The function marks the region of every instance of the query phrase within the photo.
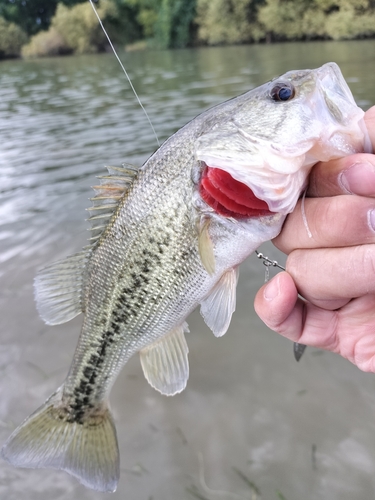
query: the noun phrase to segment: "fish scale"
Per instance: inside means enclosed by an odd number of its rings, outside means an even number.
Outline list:
[[[263,242],[271,239],[279,233],[286,215],[293,210],[301,193],[305,189],[309,172],[314,163],[369,149],[369,139],[363,120],[364,112],[357,107],[337,65],[330,63],[315,70],[293,71],[201,114],[166,141],[138,171],[128,166],[108,168],[108,175],[100,177],[91,209],[92,235],[91,245],[79,253],[42,269],[34,281],[38,312],[47,323],[52,325],[68,321],[80,313],[84,313],[81,333],[68,376],[63,384],[45,403],[14,431],[2,449],[2,456],[15,466],[36,468],[45,467],[66,470],[87,487],[100,491],[115,491],[119,476],[119,454],[115,428],[108,401],[110,390],[121,368],[132,355],[139,351],[142,369],[148,382],[161,393],[172,396],[185,388],[189,375],[186,317],[199,305],[203,319],[217,337],[225,335],[235,308],[239,264]],[[204,195],[204,169],[214,174],[215,182],[209,197]],[[220,201],[241,211],[219,209]],[[248,205],[263,208],[247,212],[242,209]]]
[[[153,216],[155,224],[147,218],[137,226],[137,234],[131,233],[131,241],[128,245],[125,233],[118,239],[117,227],[105,233],[95,248],[92,263],[94,270],[90,272],[91,279],[87,286],[86,294],[90,299],[85,307],[86,315],[77,355],[73,361],[74,371],[67,379],[64,386],[64,396],[81,397],[78,390],[82,381],[76,373],[82,373],[85,366],[93,366],[90,345],[93,334],[102,340],[95,350],[100,365],[94,373],[100,368],[100,376],[107,384],[102,383],[97,372],[96,385],[100,390],[98,395],[91,394],[91,399],[99,399],[107,389],[106,385],[112,382],[106,376],[113,371],[117,372],[125,361],[138,349],[169,330],[172,320],[165,309],[172,301],[174,295],[186,297],[186,279],[176,279],[176,275],[185,269],[189,269],[195,280],[197,267],[204,273],[196,248],[197,234],[191,227],[191,218],[188,214],[189,206],[181,200],[187,197],[185,184],[183,187],[183,197],[172,183],[164,196],[169,200],[167,205],[162,196],[158,197],[158,208],[153,207]],[[126,220],[132,225],[131,220],[136,209],[124,203],[115,216],[117,225]],[[107,303],[103,294],[111,298],[111,305],[104,308],[102,314],[106,319],[105,326],[94,324],[98,320],[97,311],[91,312],[90,304]],[[134,186],[133,191],[145,189],[142,173]],[[108,268],[113,268],[113,273],[116,277],[116,286],[111,290]],[[121,355],[116,360],[119,366],[115,366],[112,355],[108,350],[120,351]],[[113,261],[109,267],[107,255],[117,256]],[[105,259],[106,263],[105,267],[100,264],[101,257]],[[144,271],[146,263],[149,270],[146,277]],[[163,221],[163,227],[156,225],[157,221]],[[96,290],[101,291],[95,300]],[[181,245],[184,234],[186,243]],[[181,266],[182,257],[186,266]],[[150,237],[150,226],[154,229]],[[99,270],[105,271],[103,278]],[[194,186],[190,181],[190,190]],[[134,198],[138,202],[138,198],[135,193]],[[184,309],[181,316],[186,316]],[[166,234],[165,224],[169,230]],[[116,263],[121,262],[122,268]],[[189,262],[189,256],[194,262]]]

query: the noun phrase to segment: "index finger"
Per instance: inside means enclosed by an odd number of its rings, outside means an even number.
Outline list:
[[[334,196],[344,194],[355,194],[363,196],[375,197],[375,155],[370,154],[361,153],[326,162],[321,162],[314,166],[310,175],[307,195],[313,197],[319,197]],[[365,121],[374,152],[375,150],[375,106],[367,111],[365,115]]]

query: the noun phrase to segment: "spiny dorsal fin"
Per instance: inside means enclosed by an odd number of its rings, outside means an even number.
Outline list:
[[[41,270],[36,277],[34,285],[37,308],[42,319],[48,324],[61,324],[73,318],[83,311],[82,296],[85,285],[85,272],[86,266],[91,256],[92,246],[87,246],[83,251],[48,266]],[[94,187],[96,195],[92,200],[94,205],[88,209],[94,214],[90,217],[93,233],[91,240],[95,243],[107,225],[115,210],[120,199],[129,188],[137,174],[138,169],[132,166],[125,166],[121,167],[107,167],[109,175],[99,177],[100,185]]]
[[[91,216],[88,220],[92,223],[91,229],[92,233],[91,241],[96,241],[101,235],[103,231],[116,209],[120,200],[133,183],[138,173],[138,168],[124,163],[123,166],[119,167],[108,166],[108,175],[98,176],[100,184],[92,187],[95,193],[94,197],[90,199],[93,203],[92,207],[86,209],[91,212]]]

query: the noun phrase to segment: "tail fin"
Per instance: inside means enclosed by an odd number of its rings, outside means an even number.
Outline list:
[[[113,420],[108,407],[95,414],[77,422],[70,419],[61,404],[61,391],[58,391],[48,399],[46,403],[30,416],[16,429],[2,448],[2,457],[16,467],[62,469],[74,476],[84,485],[97,491],[116,491],[119,475],[119,456],[116,433]]]

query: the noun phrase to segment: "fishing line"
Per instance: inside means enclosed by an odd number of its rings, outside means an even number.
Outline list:
[[[309,238],[312,238],[312,234],[309,227],[306,215],[305,208],[305,200],[307,189],[308,188],[306,188],[303,193],[301,204],[301,209],[303,222]]]
[[[128,74],[117,53],[103,24],[93,3],[93,0],[89,0],[89,1],[94,12],[103,31],[117,60],[119,63],[126,77],[135,96],[147,119],[151,127],[155,137],[158,146],[159,148],[160,144],[156,132],[154,128],[147,112],[141,102]]]

